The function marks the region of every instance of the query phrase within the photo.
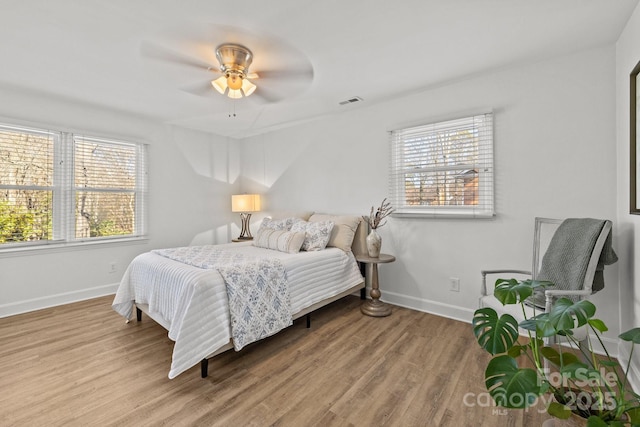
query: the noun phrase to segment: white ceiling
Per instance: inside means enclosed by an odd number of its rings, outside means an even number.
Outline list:
[[[0,84],[24,88],[188,127],[233,137],[242,137],[355,108],[359,105],[339,106],[339,102],[357,95],[364,99],[362,106],[463,78],[470,75],[533,62],[615,42],[639,0],[395,0],[244,0],[238,3],[207,0],[0,0]],[[254,51],[253,71],[280,68],[274,56],[283,52],[280,62],[297,67],[307,62],[313,70],[313,79],[307,84],[296,84],[300,81],[257,79],[258,89],[274,88],[285,99],[267,104],[258,95],[233,102],[211,89],[207,96],[197,96],[190,92],[218,76],[204,70],[152,58],[147,48],[170,50],[191,59],[216,65],[213,49],[220,43],[231,41],[243,43]]]

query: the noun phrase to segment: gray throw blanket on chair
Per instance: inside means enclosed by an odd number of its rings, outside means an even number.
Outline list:
[[[547,280],[552,282],[556,285],[549,289],[572,290],[582,290],[589,262],[595,245],[606,221],[591,218],[565,219],[555,232],[543,257],[541,267],[537,277],[538,280]],[[600,255],[592,286],[592,292],[594,293],[604,288],[604,266],[615,263],[618,259],[612,247],[611,233],[609,233]],[[545,295],[541,292],[535,295],[534,304],[541,307],[545,306]],[[575,301],[580,298],[572,297],[571,299]]]

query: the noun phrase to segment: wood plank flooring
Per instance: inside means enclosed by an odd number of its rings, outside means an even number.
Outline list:
[[[172,380],[167,379],[173,344],[163,328],[144,315],[142,322],[127,323],[110,308],[112,297],[105,297],[36,312],[0,319],[0,426],[9,426],[321,426],[539,426],[547,417],[542,407],[521,411],[508,411],[491,406],[486,396],[482,378],[488,357],[476,344],[469,324],[398,307],[387,318],[371,318],[360,314],[358,297],[347,297],[313,313],[311,329],[306,329],[304,318],[277,335],[245,348],[242,352],[229,351],[209,361],[209,378],[200,378],[198,365]]]

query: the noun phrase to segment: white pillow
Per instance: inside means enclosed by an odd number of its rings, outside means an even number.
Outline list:
[[[324,221],[312,222],[300,221],[293,224],[291,230],[292,231],[305,233],[305,238],[301,250],[308,251],[316,251],[325,249],[326,246],[331,236],[331,234],[334,224],[332,221]]]
[[[253,246],[276,250],[287,253],[298,253],[300,250],[305,238],[305,233],[301,232],[296,232],[281,230],[275,230],[266,228],[258,231],[253,241]]]
[[[302,221],[302,219],[298,218],[292,217],[281,219],[273,219],[268,217],[264,218],[259,229],[260,230],[264,229],[281,230],[290,231],[291,227],[295,222]]]
[[[313,214],[309,220],[310,222],[325,221],[331,221],[335,223],[328,243],[327,244],[328,247],[337,247],[346,252],[351,251],[351,248],[357,228],[362,218],[358,216],[335,215]]]

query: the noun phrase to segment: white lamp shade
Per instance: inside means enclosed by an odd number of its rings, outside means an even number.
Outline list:
[[[224,75],[212,81],[211,80],[211,84],[219,93],[224,95],[226,93],[229,98],[236,99],[251,95],[256,89],[256,85],[251,82],[247,79],[242,79],[242,86],[237,89],[233,89],[229,86],[227,78]]]
[[[212,86],[220,93],[224,95],[225,92],[227,88],[227,84],[225,76],[222,76],[217,79],[211,81]]]
[[[232,195],[232,212],[255,212],[260,211],[261,207],[260,194],[243,194],[241,195]]]
[[[241,90],[241,89],[234,90],[229,88],[227,96],[230,98],[235,99],[243,98],[241,97],[243,96]]]
[[[249,96],[250,95],[255,91],[256,87],[256,85],[255,85],[247,79],[245,78],[243,81],[242,87],[242,91],[243,91],[245,96]]]

